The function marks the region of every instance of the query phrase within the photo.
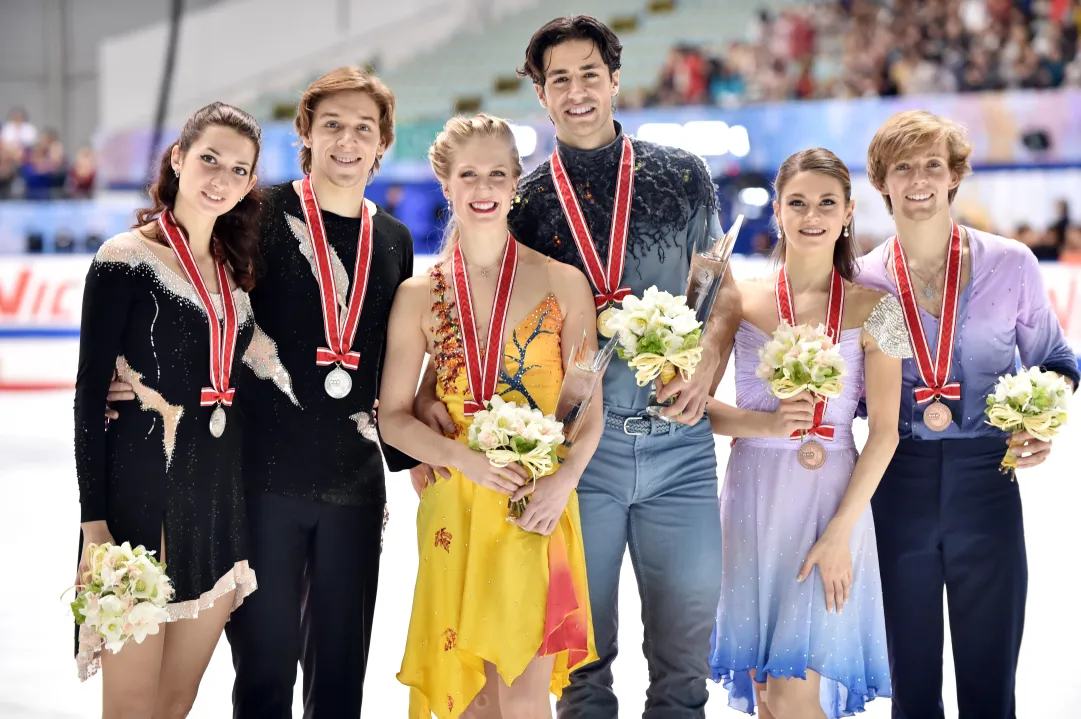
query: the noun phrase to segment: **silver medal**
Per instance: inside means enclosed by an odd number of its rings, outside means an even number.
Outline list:
[[[335,369],[328,374],[325,380],[325,390],[329,396],[335,399],[341,399],[345,397],[351,392],[352,382],[350,375],[340,367],[335,367]]]
[[[226,415],[222,405],[217,405],[211,415],[209,426],[211,435],[216,438],[220,438],[225,430],[226,422]]]

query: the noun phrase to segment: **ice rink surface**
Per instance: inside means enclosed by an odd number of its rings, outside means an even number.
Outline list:
[[[4,555],[0,601],[0,717],[7,719],[52,719],[100,716],[100,676],[80,684],[73,657],[70,609],[61,594],[73,581],[79,514],[72,446],[72,392],[0,393],[0,550]],[[1071,577],[1081,515],[1081,490],[1078,483],[1081,455],[1081,421],[1056,442],[1056,448],[1046,465],[1021,475],[1030,573],[1027,616],[1018,685],[1018,716],[1064,719],[1081,716],[1081,620]],[[387,476],[390,517],[386,532],[363,715],[367,719],[405,718],[409,692],[396,681],[407,629],[417,561],[414,517],[417,501],[405,473]],[[642,653],[641,607],[628,558],[623,569],[620,596],[620,653],[614,665],[615,683],[623,717],[641,716],[648,671]],[[202,683],[191,717],[217,719],[229,716],[232,669],[227,642],[222,638]],[[711,682],[707,718],[741,716],[727,707],[725,692]],[[957,717],[948,636],[944,694],[948,717]],[[887,719],[890,707],[888,699],[870,703],[866,719]],[[717,450],[721,468],[727,462],[728,442],[718,437]],[[295,695],[294,716],[301,717],[299,680]],[[732,399],[730,380],[721,386],[720,397]],[[861,441],[866,425],[859,421],[856,434]]]

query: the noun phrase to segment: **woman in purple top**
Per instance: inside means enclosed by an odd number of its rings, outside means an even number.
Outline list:
[[[985,400],[1000,375],[1015,371],[1018,352],[1023,365],[1054,371],[1078,383],[1077,363],[1045,294],[1038,264],[1030,250],[1018,242],[957,225],[950,217],[950,205],[962,178],[970,171],[970,147],[958,126],[921,110],[896,114],[875,135],[868,152],[868,176],[895,217],[897,236],[862,258],[857,283],[898,295],[915,356],[904,361],[899,427],[900,444],[872,500],[879,553],[893,695],[893,718],[934,719],[944,717],[942,697],[943,587],[947,590],[960,716],[991,719],[1015,717],[1014,684],[1025,610],[1027,566],[1019,486],[997,470],[1008,442],[1022,469],[1044,462],[1052,446],[1021,432],[1010,437],[985,423]]]
[[[767,278],[739,283],[743,315],[734,342],[736,408],[710,399],[707,408],[714,433],[736,437],[721,493],[721,590],[710,657],[713,680],[724,683],[733,708],[769,719],[833,719],[863,711],[867,702],[890,691],[875,531],[869,502],[898,442],[896,422],[900,395],[902,358],[910,355],[899,303],[893,296],[851,284],[856,264],[850,225],[854,208],[849,171],[832,152],[817,147],[794,154],[781,165],[775,182],[779,272]],[[780,402],[756,373],[760,351],[782,320],[795,324],[823,325],[838,347],[848,372],[840,395],[823,404],[813,405],[807,392]],[[870,431],[862,452],[857,451],[852,430],[856,407],[866,393]]]

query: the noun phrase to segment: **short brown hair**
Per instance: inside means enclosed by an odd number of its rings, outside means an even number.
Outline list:
[[[852,183],[849,169],[837,155],[828,149],[820,148],[813,148],[798,152],[788,157],[781,166],[774,181],[775,201],[781,203],[784,186],[796,175],[801,172],[812,172],[828,176],[839,181],[843,190],[846,207],[852,198]],[[854,223],[850,221],[848,226],[849,236],[844,236],[844,230],[835,242],[833,264],[838,273],[845,279],[852,281],[857,273],[855,234]],[[782,231],[774,251],[774,259],[783,262],[785,254],[786,238]]]
[[[302,96],[298,106],[294,124],[298,137],[302,138],[310,134],[314,116],[314,111],[319,102],[332,94],[351,91],[366,93],[374,100],[380,111],[379,126],[380,137],[384,144],[384,152],[389,149],[394,140],[394,120],[396,101],[394,94],[386,84],[376,76],[357,67],[345,66],[331,71],[311,83]],[[311,149],[302,145],[298,153],[302,171],[308,175],[311,171]],[[381,157],[377,157],[373,166],[373,173],[379,170]]]
[[[970,161],[972,146],[965,137],[965,131],[960,125],[924,110],[912,110],[898,113],[889,118],[877,131],[868,149],[867,162],[867,175],[873,186],[881,192],[891,165],[899,159],[918,149],[946,140],[948,151],[948,167],[951,174],[961,179],[972,172]],[[887,193],[882,192],[888,211],[893,212],[892,203]],[[949,191],[948,200],[952,204],[959,186]]]
[[[593,42],[611,75],[621,67],[621,57],[622,47],[617,36],[608,26],[591,16],[580,15],[561,17],[551,20],[534,33],[526,49],[524,67],[516,69],[519,77],[529,77],[535,85],[543,87],[546,79],[546,71],[544,57],[548,49],[568,41],[581,39]]]

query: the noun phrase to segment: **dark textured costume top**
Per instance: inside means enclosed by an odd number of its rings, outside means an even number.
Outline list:
[[[213,407],[200,407],[200,388],[211,386],[208,316],[192,284],[164,264],[136,234],[126,233],[108,240],[99,250],[86,276],[81,325],[79,366],[75,394],[75,444],[82,522],[105,520],[116,543],[141,544],[161,556],[161,537],[164,530],[168,572],[175,588],[174,602],[192,601],[207,592],[239,562],[248,559],[246,514],[241,476],[241,440],[249,397],[238,389],[231,407],[226,408],[227,426],[221,438],[213,438],[208,427]],[[247,294],[237,288],[232,294],[236,302],[239,330],[231,374],[233,388],[241,367],[241,359],[253,336],[254,324]],[[104,423],[105,399],[115,369],[120,380],[132,384],[137,400],[118,404],[119,419]],[[219,319],[223,316],[220,296],[213,295]]]
[[[324,380],[333,368],[316,366],[316,348],[327,346],[321,304],[310,245],[298,195],[289,182],[266,189],[261,248],[267,270],[249,296],[259,326],[240,386],[251,408],[244,450],[244,479],[249,492],[267,492],[351,506],[386,503],[383,463],[372,411],[377,396],[389,313],[398,285],[413,274],[413,242],[404,224],[368,203],[373,226],[373,251],[367,293],[352,349],[361,353],[359,369],[350,372],[353,390],[343,399],[334,399],[325,393]],[[342,318],[352,288],[361,219],[340,216],[323,210],[322,214],[338,293],[338,305]],[[415,465],[414,461],[386,445],[382,448],[392,472]]]
[[[704,236],[719,237],[716,190],[705,162],[691,153],[631,138],[635,156],[635,171],[625,267],[621,286],[630,286],[633,294],[640,296],[650,285],[677,295],[684,293],[696,242]],[[522,180],[509,219],[512,231],[520,242],[552,258],[586,271],[554,188],[549,158]],[[606,265],[623,135],[621,126],[616,122],[617,138],[611,143],[595,150],[580,150],[558,143],[561,158],[577,196],[602,262]],[[625,362],[613,361],[604,376],[604,404],[627,410],[640,410],[647,406],[649,388],[638,388]]]

